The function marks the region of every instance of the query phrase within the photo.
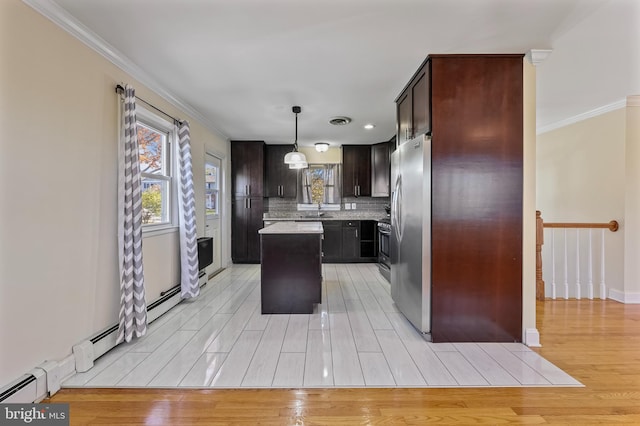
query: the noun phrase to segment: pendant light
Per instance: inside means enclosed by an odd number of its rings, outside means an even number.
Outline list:
[[[298,115],[301,111],[301,106],[293,106],[292,111],[295,115],[295,136],[294,147],[293,151],[286,154],[284,158],[284,163],[289,165],[290,169],[300,169],[307,168],[308,164],[306,158],[304,154],[298,151],[297,136],[298,119]]]

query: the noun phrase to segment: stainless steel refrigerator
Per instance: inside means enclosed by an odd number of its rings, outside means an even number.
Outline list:
[[[407,319],[421,332],[430,336],[431,328],[431,137],[426,135],[422,135],[400,145],[392,155],[391,173],[393,186],[391,204],[391,224],[392,228],[390,253],[391,263],[391,295],[397,306]]]

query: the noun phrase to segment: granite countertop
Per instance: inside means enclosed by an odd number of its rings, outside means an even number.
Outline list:
[[[360,212],[354,211],[325,211],[319,218],[314,212],[285,212],[263,213],[263,221],[270,221],[274,222],[285,221],[332,221],[355,220],[373,220],[378,221],[387,217],[386,212],[371,212],[364,211]]]
[[[280,221],[259,230],[258,234],[323,234],[324,230],[321,222],[316,221],[314,222],[306,222]]]

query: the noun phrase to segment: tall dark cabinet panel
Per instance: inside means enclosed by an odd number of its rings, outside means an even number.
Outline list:
[[[433,342],[522,342],[522,255],[523,143],[523,55],[430,55],[397,100],[398,128],[411,128],[406,137],[432,131],[431,198],[431,329]],[[405,111],[404,103],[408,97],[412,100],[412,112]],[[411,117],[411,124],[403,125],[403,115]],[[429,94],[427,99],[418,99],[417,94]],[[399,131],[398,140],[400,144],[405,136]]]
[[[284,162],[284,156],[289,152],[293,151],[293,145],[265,145],[266,186],[265,197],[296,198],[297,192],[297,169],[291,169]]]
[[[371,193],[371,197],[389,197],[390,193],[390,141],[371,145],[371,160],[372,164]]]
[[[260,241],[257,231],[263,227],[264,197],[264,143],[260,141],[231,141],[231,168],[232,192],[234,196],[232,203],[232,262],[237,263],[260,263]]]
[[[522,55],[507,56],[487,56],[432,57],[432,283],[433,341],[522,341],[522,227],[523,171],[523,84]]]
[[[371,196],[371,145],[342,145],[343,165],[343,185],[342,189],[344,197],[353,196]]]

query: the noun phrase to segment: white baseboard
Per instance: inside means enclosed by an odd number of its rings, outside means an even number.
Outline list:
[[[530,347],[541,347],[540,340],[540,336],[538,330],[535,328],[529,328],[525,329],[524,338],[524,344]]]
[[[614,289],[609,289],[608,297],[613,300],[626,304],[640,304],[640,293],[636,293],[626,292]]]

